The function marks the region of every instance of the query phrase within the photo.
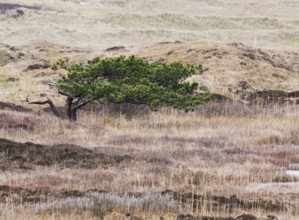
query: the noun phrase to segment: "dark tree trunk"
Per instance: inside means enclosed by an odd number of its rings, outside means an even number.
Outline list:
[[[77,119],[77,108],[74,108],[73,105],[73,100],[75,100],[71,97],[67,97],[66,104],[67,115],[69,119],[69,120],[74,121],[78,120]]]
[[[74,121],[78,120],[77,119],[77,109],[71,109],[66,111],[68,111],[68,116],[69,120]]]
[[[72,114],[72,106],[73,98],[69,97],[67,97],[66,102],[66,109],[68,118],[70,119]]]

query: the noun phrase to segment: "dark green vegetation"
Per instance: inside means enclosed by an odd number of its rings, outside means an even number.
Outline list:
[[[208,92],[200,95],[194,95],[194,92],[198,85],[196,83],[190,84],[183,81],[187,78],[195,74],[201,74],[202,66],[185,65],[177,61],[169,64],[155,63],[152,64],[141,58],[133,56],[128,57],[122,56],[113,58],[98,58],[88,61],[88,65],[80,64],[70,65],[65,61],[60,61],[52,67],[55,71],[59,68],[67,70],[68,74],[62,77],[58,82],[58,89],[59,93],[67,97],[67,114],[70,120],[76,120],[76,113],[79,108],[94,100],[98,100],[102,102],[120,103],[144,104],[148,105],[152,110],[156,110],[160,107],[165,106],[171,106],[178,109],[183,109],[187,111],[191,111],[200,104],[212,99],[212,95]]]

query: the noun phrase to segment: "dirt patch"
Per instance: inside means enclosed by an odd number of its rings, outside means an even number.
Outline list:
[[[28,66],[24,71],[30,71],[34,70],[47,69],[51,67],[51,65],[45,61],[46,62],[41,63],[37,63],[29,65]]]
[[[4,3],[0,3],[0,12],[3,12],[1,13],[8,11],[8,10],[12,10],[16,9],[23,8],[34,10],[39,10],[42,8],[37,6],[32,6],[17,4]]]
[[[272,215],[268,215],[267,218],[257,218],[256,216],[249,214],[243,214],[235,218],[235,220],[278,220],[278,218],[277,217]]]
[[[30,59],[31,57],[31,56],[23,52],[18,48],[14,47],[5,44],[1,44],[0,42],[0,67],[3,66],[7,65],[10,63],[14,63],[18,61],[23,60]],[[0,15],[1,13],[1,8],[0,10]]]
[[[8,53],[8,52],[4,50],[0,50],[0,66],[4,66],[8,64],[10,62],[14,60],[14,57]]]
[[[10,202],[15,204],[26,203],[35,203],[48,201],[49,199],[75,197],[80,197],[84,196],[84,195],[89,192],[83,192],[76,190],[65,190],[53,191],[46,187],[40,187],[32,189],[19,187],[13,187],[6,185],[0,185],[0,203]],[[100,191],[98,192],[102,192],[104,191]]]
[[[32,112],[32,110],[30,109],[24,108],[23,106],[17,105],[13,103],[5,102],[1,102],[0,100],[0,109],[3,110],[10,110],[22,112]]]
[[[36,10],[41,10],[41,7],[37,6],[33,6],[20,4],[2,3],[0,3],[0,14],[2,14],[6,16],[7,17],[16,18],[14,19],[19,18],[25,15],[25,10],[33,10],[38,11]]]
[[[265,90],[257,91],[250,91],[240,90],[239,93],[241,94],[241,98],[246,101],[247,101],[252,104],[261,103],[268,104],[275,103],[279,103],[284,104],[282,103],[287,103],[299,104],[299,91],[293,91],[289,92],[281,90],[271,90],[263,89]]]
[[[209,216],[199,217],[193,216],[189,214],[183,215],[185,214],[180,214],[182,215],[178,215],[176,219],[177,220],[234,220],[234,218],[230,217],[207,217]]]
[[[125,47],[123,46],[117,46],[109,48],[108,48],[104,51],[107,52],[112,52],[121,50],[121,51],[125,50]]]
[[[26,189],[19,187],[11,187],[6,185],[2,185],[1,187],[0,185],[0,202],[3,203],[11,202],[12,203],[19,204],[23,202],[35,202],[46,201],[48,197],[49,199],[51,193],[48,188],[44,188]]]
[[[20,80],[19,78],[10,77],[5,81],[8,82],[16,82]]]
[[[73,145],[56,145],[50,146],[42,145],[31,143],[18,143],[4,139],[0,139],[0,155],[1,159],[0,166],[0,170],[4,171],[8,170],[25,169],[33,169],[37,166],[58,166],[62,168],[83,168],[88,169],[95,168],[99,166],[110,165],[115,166],[121,163],[130,159],[130,156],[111,156],[100,153],[94,150],[87,149],[79,146]]]

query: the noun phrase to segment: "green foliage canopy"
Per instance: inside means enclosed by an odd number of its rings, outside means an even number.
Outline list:
[[[83,99],[88,102],[94,100],[99,100],[103,102],[123,103],[146,104],[153,110],[157,110],[160,106],[172,106],[179,109],[192,110],[198,105],[213,98],[209,92],[198,96],[193,94],[198,85],[196,83],[190,84],[183,81],[187,78],[201,71],[202,66],[185,65],[180,62],[173,62],[169,64],[155,63],[150,63],[144,59],[133,56],[128,57],[122,56],[111,58],[98,58],[88,61],[88,65],[78,64],[68,66],[63,60],[54,66],[54,70],[58,66],[67,70],[69,73],[61,78],[58,83],[59,88],[77,98]]]

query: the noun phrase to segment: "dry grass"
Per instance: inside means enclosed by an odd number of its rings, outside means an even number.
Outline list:
[[[212,1],[176,0],[153,1],[141,0],[122,1],[100,0],[69,0],[65,1],[59,0],[54,0],[47,2],[40,0],[27,0],[26,2],[18,0],[5,0],[1,2],[23,4],[30,6],[40,6],[41,10],[36,11],[22,8],[24,15],[17,19],[9,17],[9,13],[0,15],[0,21],[4,31],[0,36],[1,42],[13,45],[33,44],[31,42],[46,41],[66,45],[95,48],[102,50],[117,45],[132,46],[137,47],[163,41],[210,39],[228,42],[237,41],[263,48],[298,49],[298,16],[297,9],[299,4],[295,1],[283,0],[278,4],[272,0],[261,1],[223,0]]]
[[[109,115],[97,112],[81,112],[77,123],[61,120],[32,106],[36,112],[28,114],[0,109],[0,137],[19,142],[30,142],[48,145],[61,144],[74,144],[110,155],[131,155],[130,160],[114,165],[105,164],[92,169],[74,168],[64,168],[57,166],[37,166],[30,170],[0,171],[0,219],[120,219],[137,219],[135,215],[147,219],[175,219],[181,213],[189,213],[196,216],[236,216],[245,212],[263,218],[272,214],[283,220],[297,220],[299,215],[299,191],[298,178],[286,175],[284,171],[288,165],[299,161],[299,112],[297,106],[244,106],[237,103],[221,104],[210,103],[199,107],[197,112],[187,114],[168,109],[156,113],[140,115],[130,118],[122,114]],[[152,61],[171,61],[175,59],[196,64],[203,63],[205,71],[200,78],[200,86],[207,86],[211,91],[237,97],[240,82],[246,80],[251,89],[277,89],[286,91],[297,89],[298,55],[288,52],[273,52],[266,49],[297,51],[298,47],[298,1],[282,0],[279,4],[272,0],[257,1],[225,0],[202,1],[184,0],[149,1],[145,0],[53,0],[49,1],[27,0],[26,6],[37,6],[41,9],[20,8],[23,16],[13,17],[17,11],[0,12],[0,25],[3,30],[0,34],[0,42],[10,45],[0,45],[0,61],[1,65],[0,86],[1,101],[11,102],[29,107],[24,101],[29,94],[30,100],[44,99],[46,93],[59,105],[63,105],[63,99],[47,86],[45,82],[55,80],[61,75],[48,69],[42,70],[24,71],[28,66],[46,60],[51,63],[68,56],[72,62],[81,62],[97,55],[110,56],[121,54],[138,54]],[[187,43],[158,44],[148,48],[144,47],[163,41],[183,41]],[[108,52],[104,50],[114,46],[125,46],[124,50]],[[263,50],[254,50],[241,44],[227,45],[234,42],[240,42]],[[26,4],[18,0],[3,0],[7,3]],[[253,61],[251,54],[244,56],[245,51],[260,56]],[[0,164],[7,155],[4,151],[0,156]],[[190,80],[198,81],[197,76]]]
[[[292,91],[298,89],[298,83],[296,75],[299,71],[298,54],[287,52],[280,52],[268,50],[255,49],[246,45],[236,43],[232,44],[224,44],[220,42],[206,41],[201,40],[196,42],[176,42],[160,43],[150,47],[144,48],[139,51],[138,55],[152,62],[172,62],[176,60],[195,65],[202,64],[204,70],[201,75],[195,75],[186,80],[190,82],[195,82],[199,84],[199,88],[207,89],[213,93],[218,93],[235,100],[240,100],[252,101],[245,98],[249,92],[253,93],[259,90],[273,90]]]
[[[216,195],[229,197],[235,195],[243,201],[254,201],[260,199],[275,201],[282,201],[289,209],[282,211],[272,210],[272,214],[282,216],[286,219],[296,219],[299,214],[298,199],[296,195],[299,191],[299,184],[282,185],[282,183],[298,181],[297,177],[291,177],[284,174],[282,168],[299,161],[297,134],[299,130],[298,110],[296,106],[276,106],[264,108],[253,106],[239,106],[228,104],[221,104],[227,111],[220,111],[216,104],[208,104],[196,112],[187,114],[167,109],[147,115],[139,116],[128,119],[124,115],[112,116],[95,113],[82,112],[77,123],[60,120],[45,113],[40,115],[29,113],[22,113],[1,111],[1,121],[9,121],[12,126],[16,121],[34,128],[29,130],[24,127],[3,126],[0,130],[0,137],[22,142],[28,141],[44,144],[59,144],[64,143],[80,145],[89,148],[95,148],[108,155],[132,155],[131,161],[120,166],[102,167],[87,171],[83,169],[63,169],[56,167],[38,167],[34,170],[23,172],[1,172],[0,177],[0,185],[35,189],[45,187],[54,192],[65,190],[78,190],[84,192],[94,189],[118,193],[157,193],[167,190],[182,193],[191,193],[205,195]],[[212,207],[208,205],[192,211],[187,205],[183,210],[201,215],[228,215],[227,210],[210,211]],[[262,217],[266,215],[265,209],[258,207],[250,212]],[[43,207],[51,207],[58,202],[62,204],[65,200],[61,200],[39,205]],[[243,211],[237,208],[229,214],[235,215]],[[123,209],[112,210],[121,212],[126,213]],[[140,210],[132,212],[140,216]],[[65,208],[70,211],[74,208]]]

